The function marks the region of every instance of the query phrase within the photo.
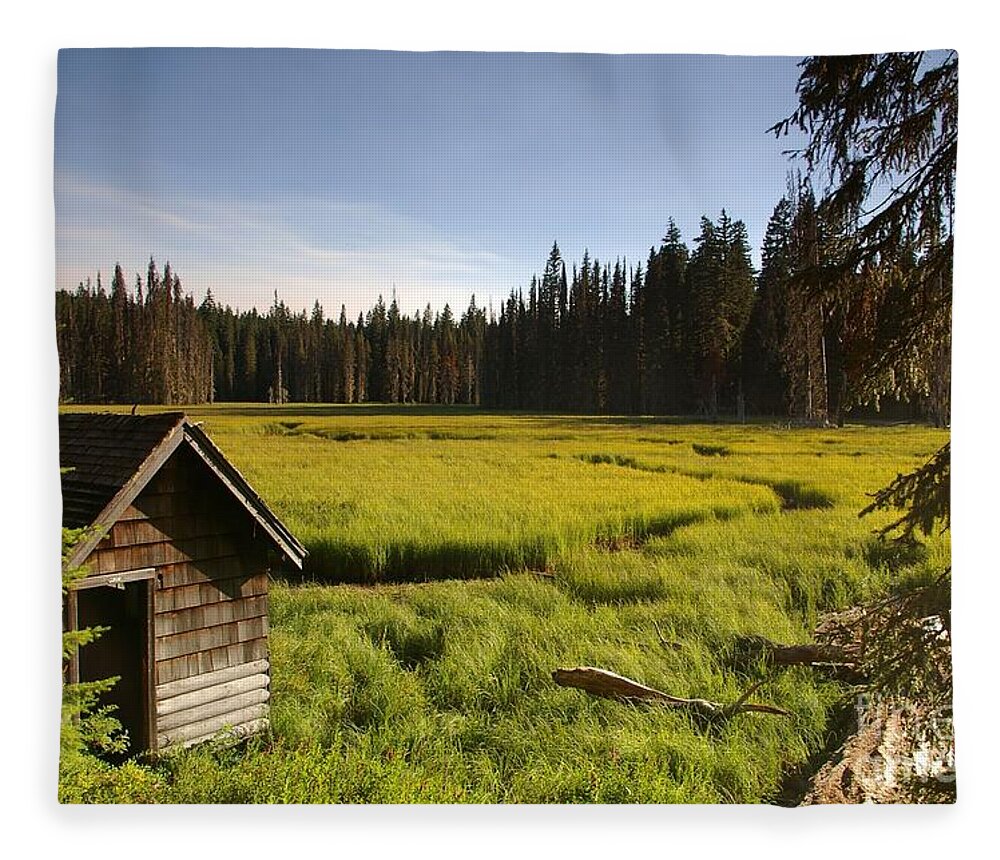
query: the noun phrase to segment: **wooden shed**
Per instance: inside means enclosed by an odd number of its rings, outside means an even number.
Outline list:
[[[74,585],[65,602],[64,624],[69,629],[99,625],[109,628],[98,640],[80,649],[68,666],[69,681],[121,677],[106,699],[118,707],[117,715],[129,733],[132,752],[199,743],[226,728],[245,736],[267,725],[270,688],[268,601],[269,571],[282,563],[301,568],[306,551],[199,427],[177,412],[145,416],[77,413],[59,415],[62,478],[63,525],[71,528],[94,527],[66,561],[68,566],[85,566],[88,574]]]

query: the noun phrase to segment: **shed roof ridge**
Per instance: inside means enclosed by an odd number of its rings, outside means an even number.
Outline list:
[[[127,455],[115,463],[118,473],[112,468],[110,475],[90,474],[78,481],[67,475],[63,475],[64,523],[66,519],[66,485],[73,486],[77,516],[87,519],[84,527],[92,531],[76,547],[64,564],[68,567],[82,564],[104,537],[103,529],[112,525],[122,513],[139,495],[162,466],[183,443],[188,445],[258,524],[299,569],[307,551],[268,506],[260,495],[201,427],[182,411],[161,412],[140,416],[107,411],[96,413],[62,413],[59,420],[68,425],[85,425],[88,421],[115,428],[120,434],[128,424],[138,421],[149,427],[158,423],[164,428],[148,441],[148,450],[143,445],[130,453],[143,455],[139,461],[130,460]],[[110,447],[97,445],[92,455],[86,434],[82,434],[83,445],[72,453],[93,465],[107,458]],[[100,502],[102,494],[98,487],[112,494],[96,514],[86,514],[87,507]],[[66,440],[61,438],[60,462],[64,461]],[[94,498],[81,504],[80,496]],[[121,469],[129,469],[122,481]]]
[[[149,450],[129,476],[86,527],[91,533],[78,544],[64,563],[65,567],[77,566],[83,563],[104,536],[102,529],[111,526],[124,509],[135,499],[156,473],[164,460],[172,453],[183,438],[183,429],[186,418],[185,414],[176,412],[159,413],[149,416],[128,416],[107,412],[95,415],[124,418],[156,418],[173,417],[174,421],[168,425],[159,439],[153,442]],[[178,431],[182,433],[179,441],[177,438]],[[75,413],[82,416],[90,413]]]

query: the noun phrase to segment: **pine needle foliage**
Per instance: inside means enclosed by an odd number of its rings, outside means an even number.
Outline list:
[[[100,704],[100,697],[114,687],[119,678],[113,677],[107,679],[63,684],[60,742],[60,785],[73,774],[97,764],[90,759],[96,754],[120,754],[127,750],[128,738],[120,723],[113,715],[114,707]],[[81,629],[64,631],[62,638],[62,654],[64,675],[69,662],[77,651],[96,640],[107,628],[96,626]],[[86,529],[62,529],[62,556],[65,561],[79,541],[88,533]],[[73,584],[88,573],[85,567],[63,565],[62,573],[62,589],[64,598]]]
[[[913,541],[917,532],[929,537],[936,525],[947,531],[950,527],[950,442],[941,448],[926,464],[911,472],[899,475],[889,484],[873,494],[873,502],[861,511],[860,516],[865,516],[877,510],[889,510],[904,511],[900,517],[879,529],[879,535],[887,536],[896,531],[898,540]]]

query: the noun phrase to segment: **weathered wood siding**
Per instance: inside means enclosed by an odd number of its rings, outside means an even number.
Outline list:
[[[115,573],[149,567],[156,568],[154,600],[156,747],[199,742],[228,727],[245,734],[256,730],[267,721],[269,695],[267,542],[255,533],[255,523],[219,483],[203,462],[185,446],[173,455],[110,530],[88,561],[93,574]]]

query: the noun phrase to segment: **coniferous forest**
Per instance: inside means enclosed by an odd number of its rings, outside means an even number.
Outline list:
[[[622,414],[683,414],[710,417],[783,416],[811,423],[841,423],[852,410],[868,415],[889,403],[896,414],[949,423],[951,308],[924,307],[912,293],[892,286],[921,263],[920,251],[905,249],[871,267],[850,267],[844,229],[822,216],[810,184],[790,178],[787,191],[774,208],[761,248],[761,271],[754,271],[745,225],[723,210],[715,221],[703,216],[698,234],[689,245],[671,219],[661,243],[642,261],[564,260],[557,244],[527,289],[513,289],[501,307],[485,309],[472,296],[465,310],[426,308],[411,315],[381,297],[368,312],[348,320],[344,307],[330,317],[317,301],[311,313],[290,311],[277,294],[268,312],[219,306],[211,293],[197,306],[168,263],[161,274],[154,260],[132,283],[117,265],[109,289],[98,278],[55,296],[62,402],[114,403],[295,402],[468,404],[500,409]],[[885,322],[903,318],[915,323],[902,348]]]

